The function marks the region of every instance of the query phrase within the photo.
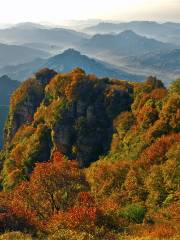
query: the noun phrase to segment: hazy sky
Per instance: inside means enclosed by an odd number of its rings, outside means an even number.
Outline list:
[[[62,20],[75,19],[75,20],[96,18],[107,20],[105,19],[124,20],[135,20],[144,19],[148,20],[169,21],[175,21],[180,22],[180,0],[0,0],[0,23],[14,23],[28,21],[38,22],[47,21],[45,22],[60,23]]]

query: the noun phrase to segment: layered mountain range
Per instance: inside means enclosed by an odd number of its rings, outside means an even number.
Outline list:
[[[0,55],[4,57],[0,60],[0,69],[0,75],[7,74],[18,80],[24,79],[32,73],[32,71],[37,71],[41,67],[51,67],[48,60],[52,57],[60,54],[66,50],[72,48],[88,57],[105,63],[112,66],[107,66],[116,73],[110,75],[106,72],[107,76],[118,76],[116,69],[131,75],[140,75],[147,76],[152,74],[164,79],[167,85],[173,79],[178,78],[178,66],[176,63],[172,68],[172,61],[178,62],[179,54],[179,46],[178,41],[179,27],[179,23],[168,23],[160,24],[155,22],[137,21],[138,22],[120,23],[99,23],[99,25],[86,29],[82,29],[82,32],[64,28],[30,23],[22,23],[0,30],[0,40],[3,44],[0,45]],[[152,59],[143,64],[143,59],[149,58],[148,55]],[[87,34],[92,29],[96,29],[94,32],[95,35]],[[80,65],[87,71],[85,63]],[[60,68],[57,61],[55,68]],[[165,65],[160,63],[166,61]],[[76,67],[73,62],[72,67]],[[96,70],[94,73],[99,74]],[[157,61],[160,61],[159,66]],[[168,72],[166,70],[168,65]],[[12,72],[12,75],[8,74]]]
[[[163,23],[159,23],[151,21],[134,21],[130,22],[117,23],[107,22],[101,22],[96,25],[88,27],[89,28],[83,29],[88,33],[95,34],[99,33],[103,34],[112,33],[119,33],[127,30],[131,30],[137,33],[138,34],[157,39],[164,42],[170,42],[175,44],[180,45],[179,39],[180,35],[180,23],[167,22]]]

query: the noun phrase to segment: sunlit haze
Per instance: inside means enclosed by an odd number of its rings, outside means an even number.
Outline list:
[[[180,1],[178,0],[120,0],[92,0],[88,1],[84,0],[53,0],[49,1],[41,0],[27,0],[29,1],[21,0],[0,0],[1,11],[0,16],[0,23],[13,23],[29,21],[36,22],[48,22],[52,23],[59,24],[64,20],[71,20],[69,19],[78,20],[90,19],[117,20],[123,21],[134,20],[146,20],[169,21],[173,21],[180,22]]]

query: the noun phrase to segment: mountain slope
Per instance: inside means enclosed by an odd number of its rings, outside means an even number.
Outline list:
[[[143,56],[129,58],[129,60],[135,64],[138,64],[143,67],[150,67],[163,71],[172,72],[180,70],[180,49],[173,49],[175,50],[161,52],[163,51],[154,53],[142,55]]]
[[[159,51],[151,53],[141,55],[141,56],[128,57],[124,59],[124,63],[126,63],[126,68],[127,66],[130,70],[132,68],[141,70],[142,69],[148,73],[146,74],[152,74],[152,73],[161,78],[165,78],[167,84],[169,82],[173,79],[177,79],[180,75],[180,49],[173,49],[175,50],[165,51]]]
[[[47,52],[36,49],[23,46],[13,45],[1,44],[0,42],[0,66],[5,66],[10,64],[14,64],[13,65],[27,62],[31,61],[38,57],[45,58],[43,57],[48,57],[49,55]]]
[[[7,73],[5,74],[9,74],[10,77],[20,80],[26,79],[27,77],[35,72],[39,69],[41,68],[45,68],[45,67],[54,69],[59,72],[66,72],[71,70],[76,67],[84,68],[87,73],[93,73],[100,77],[104,77],[105,76],[117,78],[130,80],[141,81],[144,77],[139,75],[139,76],[135,74],[130,74],[124,71],[123,71],[116,69],[109,65],[98,61],[81,54],[77,51],[72,49],[68,49],[61,54],[57,55],[46,60],[38,59],[35,61],[26,64],[14,66],[10,66],[0,69],[0,73],[2,74]]]

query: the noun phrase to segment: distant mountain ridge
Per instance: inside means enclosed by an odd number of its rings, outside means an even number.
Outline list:
[[[44,29],[51,28],[46,25],[41,24],[37,23],[29,22],[21,22],[19,23],[18,23],[12,26],[13,27],[25,29],[29,29],[38,28]]]
[[[180,23],[175,23],[171,22],[161,23],[150,21],[133,21],[129,22],[116,23],[106,22],[102,22],[98,24],[84,29],[85,32],[93,34],[101,33],[105,34],[114,32],[115,33],[119,33],[126,30],[130,30],[134,31],[139,34],[149,37],[152,37],[165,42],[169,42],[174,43],[180,45],[179,39],[180,35]]]
[[[38,57],[44,58],[50,56],[50,54],[44,51],[28,47],[15,45],[1,44],[0,42],[0,66],[4,66],[8,65],[13,64],[13,65],[31,61]]]
[[[32,62],[15,66],[8,66],[4,68],[0,69],[0,74],[9,74],[9,76],[16,79],[21,80],[21,81],[25,79],[41,68],[48,68],[53,69],[58,72],[67,72],[71,70],[76,67],[78,67],[82,68],[89,74],[95,74],[100,77],[104,77],[106,76],[114,78],[124,79],[129,80],[140,81],[144,79],[144,76],[134,74],[134,75],[118,69],[109,65],[81,54],[80,52],[73,49],[68,49],[62,53],[50,58],[46,59],[38,59]]]
[[[123,56],[124,55],[128,56],[129,55],[138,55],[149,52],[153,51],[162,50],[173,49],[175,46],[171,44],[165,43],[149,38],[142,36],[137,34],[131,30],[127,30],[119,34],[98,34],[87,40],[86,40],[82,46],[83,49],[85,49],[90,52],[91,51],[108,51],[114,54]]]
[[[4,29],[0,29],[0,41],[2,42],[17,43],[19,44],[36,42],[40,43],[57,44],[74,44],[81,41],[86,37],[87,37],[87,34],[75,31],[75,30],[68,29],[62,28],[47,28],[40,25],[34,25],[30,23],[28,24],[21,24]]]

